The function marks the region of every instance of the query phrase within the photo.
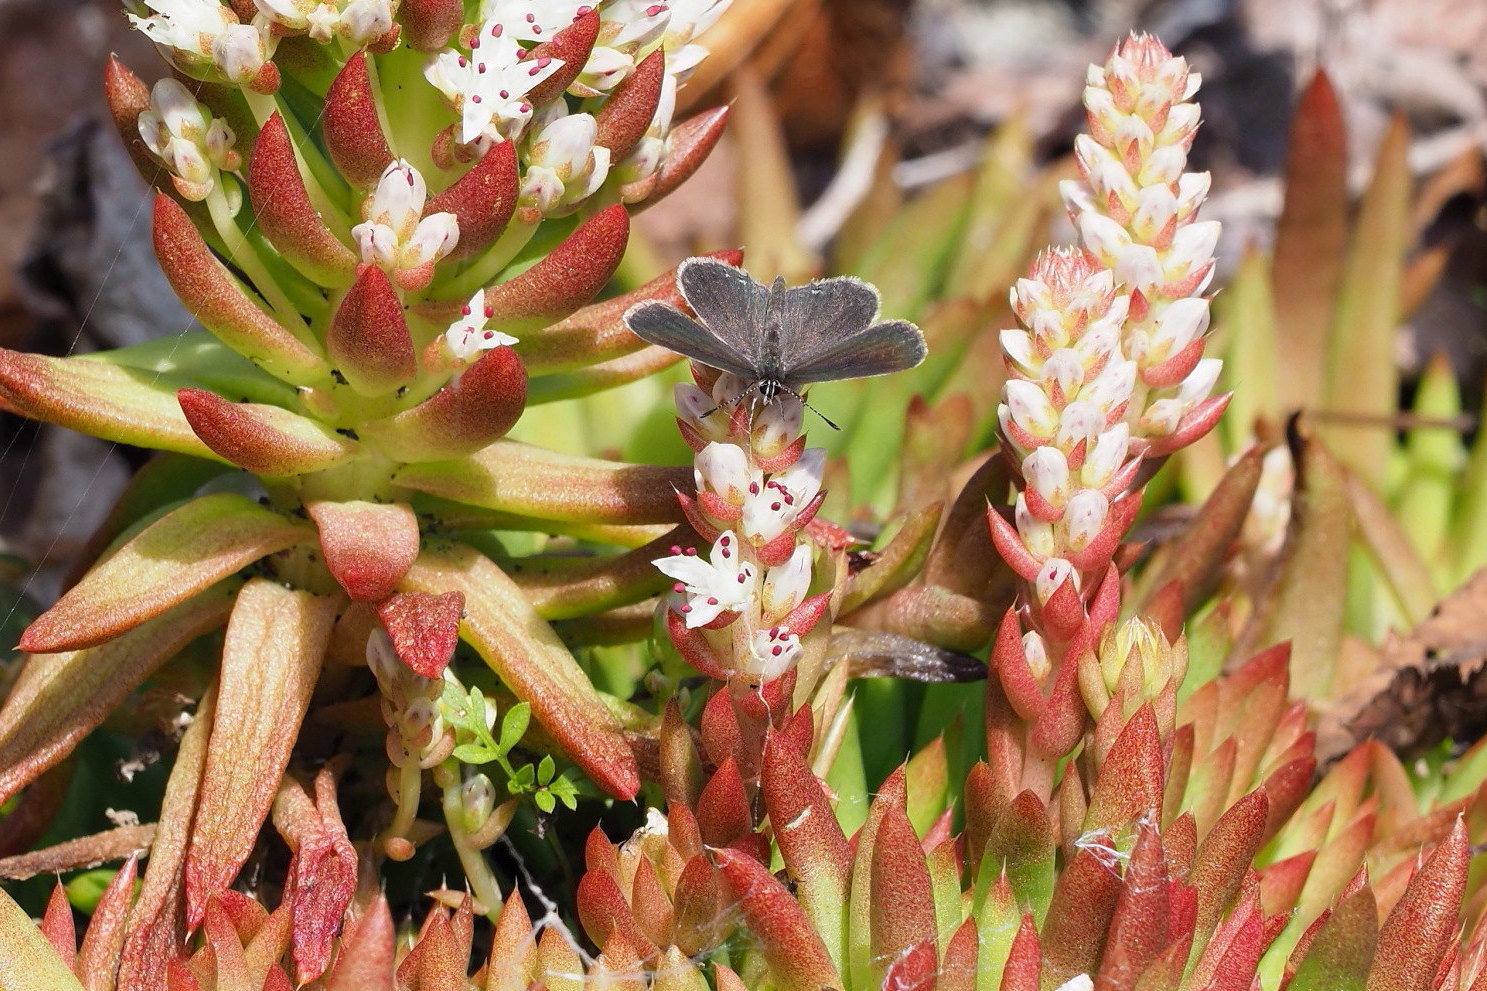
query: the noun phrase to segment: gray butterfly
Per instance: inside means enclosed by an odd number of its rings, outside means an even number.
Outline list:
[[[748,381],[765,403],[773,402],[780,392],[799,397],[799,389],[810,383],[880,375],[912,368],[924,360],[927,348],[919,328],[902,319],[874,323],[879,310],[879,295],[871,285],[852,277],[829,278],[786,289],[782,278],[765,287],[740,269],[712,258],[694,257],[682,262],[676,278],[684,299],[701,320],[700,324],[664,302],[646,301],[631,307],[623,317],[628,328],[642,339]]]

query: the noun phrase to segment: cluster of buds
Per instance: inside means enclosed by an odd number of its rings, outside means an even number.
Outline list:
[[[1228,399],[1210,396],[1221,362],[1202,357],[1210,304],[1200,294],[1211,279],[1218,223],[1196,221],[1210,180],[1184,171],[1199,113],[1191,98],[1200,79],[1153,37],[1133,36],[1118,46],[1104,66],[1090,69],[1084,96],[1092,133],[1077,140],[1081,179],[1064,182],[1063,195],[1082,240],[1079,247],[1045,252],[1011,291],[1011,306],[1023,327],[1002,331],[1001,342],[1009,376],[998,411],[1005,454],[1013,464],[1018,491],[1011,513],[989,513],[993,541],[1002,557],[1027,585],[1019,606],[1006,614],[991,663],[1011,712],[1030,726],[1024,758],[1046,788],[1048,764],[1077,746],[1088,716],[1079,689],[1097,716],[1117,689],[1128,695],[1121,707],[1174,692],[1146,684],[1124,688],[1117,672],[1142,669],[1143,662],[1127,657],[1148,641],[1133,629],[1104,635],[1119,613],[1120,582],[1115,555],[1141,504],[1140,478],[1151,460],[1175,451],[1213,428]]]
[[[678,494],[692,528],[712,546],[707,550],[674,548],[674,554],[654,562],[663,573],[676,580],[666,617],[671,638],[682,656],[697,669],[722,681],[738,677],[754,684],[771,682],[796,665],[804,652],[802,641],[826,616],[830,592],[809,596],[818,541],[831,542],[834,529],[814,520],[824,495],[821,489],[825,450],[805,447],[802,400],[782,394],[756,411],[749,399],[753,385],[726,373],[675,387],[680,431],[695,452],[696,498]]]
[[[149,109],[138,115],[138,130],[146,146],[166,168],[178,193],[190,202],[207,199],[221,180],[221,172],[235,172],[241,167],[242,157],[235,147],[236,136],[230,126],[197,101],[183,84],[174,78],[164,78],[151,89]],[[241,198],[241,189],[234,184],[228,191],[234,213]]]
[[[255,16],[245,24],[234,9],[215,0],[138,0],[133,5],[137,11],[126,14],[134,26],[156,43],[164,55],[181,71],[195,78],[247,87],[259,93],[271,93],[279,88],[280,72],[271,60],[277,44],[277,37],[263,16]]]
[[[1120,343],[1122,356],[1136,365],[1125,415],[1144,455],[1151,458],[1180,449],[1210,430],[1227,400],[1210,396],[1222,362],[1201,357],[1209,318],[1208,301],[1200,296],[1212,279],[1220,223],[1196,219],[1211,184],[1208,173],[1186,173],[1187,155],[1200,121],[1200,107],[1191,100],[1202,79],[1155,38],[1137,34],[1120,43],[1103,67],[1091,66],[1083,95],[1091,133],[1076,138],[1076,157],[1082,180],[1066,180],[1060,188],[1085,250],[1101,267],[1108,268],[1131,297]]]

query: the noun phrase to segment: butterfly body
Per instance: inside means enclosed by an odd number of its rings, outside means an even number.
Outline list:
[[[876,322],[879,296],[872,286],[852,277],[836,277],[789,289],[780,278],[770,286],[760,284],[738,268],[710,258],[690,258],[679,266],[677,280],[681,293],[699,321],[658,300],[638,304],[625,313],[625,323],[639,338],[743,379],[766,405],[783,394],[796,396],[810,383],[879,375],[916,366],[926,354],[924,339],[916,326],[903,320]]]

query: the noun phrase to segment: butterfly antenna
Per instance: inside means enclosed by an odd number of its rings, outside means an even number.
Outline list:
[[[834,430],[839,431],[842,430],[837,424],[823,414],[809,403],[800,393],[780,384],[779,388],[801,402],[804,407],[814,413],[829,427]]]
[[[705,418],[722,409],[736,405],[747,394],[748,390],[744,393],[718,404],[711,408],[699,414],[699,418]]]

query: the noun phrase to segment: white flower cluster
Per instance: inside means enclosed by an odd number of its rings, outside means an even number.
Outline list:
[[[460,237],[457,218],[449,212],[423,216],[427,195],[426,182],[415,167],[403,160],[395,160],[386,167],[373,194],[364,200],[362,210],[363,222],[353,227],[352,234],[359,248],[362,263],[380,266],[404,289],[415,292],[431,281],[434,264],[454,249]]]
[[[221,79],[238,85],[269,89],[275,88],[263,83],[264,71],[273,53],[277,40],[261,17],[250,24],[242,24],[233,11],[216,0],[137,0],[136,9],[148,12],[143,14],[131,12],[126,14],[132,25],[161,47],[173,62],[192,75]]]
[[[676,581],[672,607],[690,631],[704,631],[712,668],[739,674],[761,683],[771,681],[790,669],[801,658],[801,637],[816,620],[801,615],[814,570],[815,543],[803,533],[820,504],[825,449],[800,447],[800,410],[773,414],[777,421],[797,424],[792,434],[771,433],[770,440],[784,441],[763,449],[746,434],[749,410],[730,418],[731,409],[719,409],[707,392],[688,384],[675,387],[685,435],[699,448],[693,465],[697,496],[687,515],[704,538],[717,534],[705,556],[694,549],[673,548],[674,553],[655,562],[659,570]],[[733,439],[701,440],[703,436],[731,423]],[[737,382],[724,382],[718,393],[735,400],[741,390],[728,391]],[[774,406],[800,402],[788,397],[763,409],[759,418],[769,415]]]
[[[170,171],[177,189],[185,199],[196,201],[204,200],[218,184],[221,171],[234,172],[241,166],[241,156],[234,147],[236,139],[233,131],[223,119],[213,117],[209,110],[197,101],[187,87],[176,79],[167,77],[157,82],[151,90],[150,108],[140,113],[137,122],[139,132],[146,146]],[[228,190],[230,196],[240,198],[242,190],[232,185]],[[237,205],[234,201],[229,207],[235,213]]]
[[[306,34],[313,40],[325,44],[339,37],[357,47],[373,45],[383,41],[394,29],[398,0],[254,0],[262,17],[283,34]]]
[[[1200,81],[1186,64],[1149,36],[1132,36],[1118,47],[1103,67],[1091,67],[1084,95],[1091,131],[1075,143],[1082,179],[1064,182],[1062,193],[1083,245],[1044,253],[1011,291],[1011,304],[1023,327],[1002,331],[1001,342],[1009,373],[998,415],[1008,451],[1016,457],[1023,481],[1010,526],[998,517],[991,520],[999,551],[1033,589],[1035,610],[1046,610],[1035,628],[1075,629],[1091,580],[1101,580],[1139,505],[1139,492],[1130,492],[1142,459],[1169,453],[1211,429],[1226,400],[1210,397],[1222,362],[1201,357],[1210,313],[1202,293],[1211,278],[1219,224],[1195,220],[1209,185],[1208,175],[1186,174],[1187,152],[1200,118],[1197,105],[1189,101]],[[1033,631],[1024,639],[1029,659],[1047,657],[1047,647]]]
[[[431,58],[425,74],[459,116],[458,143],[479,154],[500,141],[517,141],[524,166],[520,203],[546,217],[571,213],[613,175],[623,201],[635,201],[649,194],[665,161],[678,88],[707,54],[694,39],[722,15],[730,0],[483,0],[479,24],[463,33],[463,49],[449,49]],[[644,136],[616,162],[609,148],[601,145],[594,110],[658,47],[665,50],[665,71],[660,98]],[[573,113],[562,93],[538,106],[531,94],[565,66],[561,58],[533,50],[590,13],[599,17],[598,34],[583,66],[568,85],[567,94],[592,101],[583,112]]]
[[[1166,453],[1188,442],[1183,429],[1195,425],[1218,377],[1221,361],[1201,358],[1209,317],[1208,301],[1200,295],[1211,281],[1220,223],[1196,219],[1210,186],[1208,173],[1186,173],[1188,151],[1200,121],[1199,105],[1191,100],[1202,79],[1154,38],[1137,34],[1118,46],[1104,65],[1090,67],[1084,97],[1091,133],[1076,138],[1076,155],[1082,179],[1065,181],[1060,188],[1084,246],[1133,296],[1121,342],[1122,354],[1137,365],[1129,414],[1134,434],[1151,442],[1149,453]]]

